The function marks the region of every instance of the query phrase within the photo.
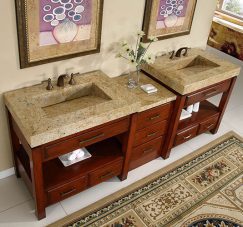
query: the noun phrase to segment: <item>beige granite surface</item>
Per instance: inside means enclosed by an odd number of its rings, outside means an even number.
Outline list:
[[[188,52],[188,56],[179,58],[175,57],[175,58],[171,60],[168,55],[157,58],[154,64],[148,65],[143,66],[143,70],[162,82],[180,94],[184,95],[198,90],[233,77],[238,76],[240,71],[240,67],[229,62],[225,60],[221,59],[202,50],[198,49],[190,49]]]
[[[124,75],[114,78],[114,80],[126,89],[129,94],[134,95],[138,98],[140,103],[140,107],[138,112],[141,112],[155,107],[172,101],[176,100],[176,95],[174,94],[164,87],[148,77],[143,73],[140,73],[140,84],[151,84],[155,86],[158,90],[156,93],[148,94],[146,93],[139,87],[132,89],[127,88],[128,75]]]
[[[50,91],[46,90],[47,82],[41,84],[8,92],[4,94],[5,103],[25,137],[31,147],[35,147],[87,129],[128,115],[137,111],[139,107],[139,101],[132,95],[127,93],[127,90],[120,86],[100,71],[93,72],[78,76],[75,79],[77,84],[72,86],[67,84],[64,89],[56,86]]]
[[[160,85],[155,85],[160,91],[154,95],[148,95],[138,88],[131,91],[126,86],[126,78],[111,79],[100,71],[93,72],[80,75],[75,78],[77,84],[72,86],[67,84],[63,89],[56,86],[50,91],[46,91],[47,82],[37,85],[8,92],[4,94],[5,103],[29,144],[32,148],[64,137],[96,126],[131,114],[137,112],[145,110],[173,100],[177,97]],[[151,83],[151,79],[147,79],[142,75],[142,82]]]

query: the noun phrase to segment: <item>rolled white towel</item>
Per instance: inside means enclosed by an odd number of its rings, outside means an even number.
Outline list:
[[[80,152],[80,149],[78,149],[72,152],[72,153],[76,155]]]
[[[181,117],[180,115],[180,120],[183,120],[191,117],[192,115],[192,114],[183,109],[182,108]]]
[[[187,112],[192,113],[193,111],[193,105],[191,105],[187,107],[186,110]]]
[[[194,104],[193,107],[193,112],[198,112],[199,111],[200,103],[201,102],[198,102]]]
[[[76,157],[78,159],[83,157],[85,153],[83,150],[80,150]]]
[[[68,160],[71,161],[75,160],[77,155],[76,154],[72,152],[70,155],[69,153]]]

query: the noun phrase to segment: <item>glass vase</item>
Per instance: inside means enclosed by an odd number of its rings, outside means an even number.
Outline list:
[[[139,65],[137,66],[136,67],[135,73],[134,71],[133,71],[129,73],[128,78],[128,88],[132,89],[137,87],[139,86],[140,76],[140,70],[141,70]]]

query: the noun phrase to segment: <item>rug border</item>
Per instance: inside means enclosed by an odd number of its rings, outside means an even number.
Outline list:
[[[133,191],[142,186],[148,184],[148,182],[152,181],[164,174],[174,169],[176,165],[181,165],[188,161],[193,159],[197,156],[203,153],[208,149],[221,143],[225,140],[233,136],[243,142],[243,137],[233,131],[230,131],[225,134],[207,144],[193,152],[178,160],[149,175],[148,176],[137,181],[126,187],[115,192],[92,204],[73,213],[47,226],[50,227],[59,227],[67,225],[74,221],[80,216],[84,216],[88,214],[94,210],[96,210],[103,207],[107,204],[120,198],[120,197],[125,195],[131,191]]]

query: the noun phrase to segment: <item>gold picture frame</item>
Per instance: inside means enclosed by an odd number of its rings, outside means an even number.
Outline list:
[[[20,68],[24,68],[52,62],[76,57],[100,52],[102,23],[103,5],[103,0],[48,0],[15,0],[17,21],[18,37],[20,64]]]
[[[143,39],[144,43],[149,41],[148,37],[152,36],[156,37],[160,40],[166,39],[178,36],[190,34],[192,23],[197,2],[197,0],[146,0],[145,12],[144,15],[143,30],[146,34]]]

